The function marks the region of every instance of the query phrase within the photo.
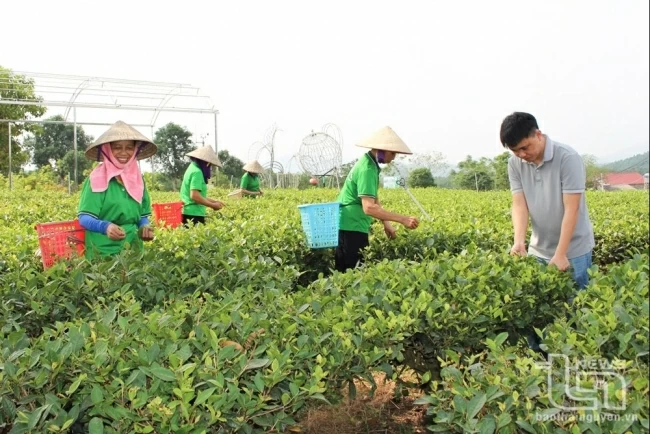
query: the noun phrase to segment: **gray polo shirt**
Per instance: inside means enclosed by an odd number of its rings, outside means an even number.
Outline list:
[[[589,217],[585,196],[586,172],[584,163],[580,155],[569,146],[555,142],[545,135],[546,139],[543,161],[539,167],[514,155],[509,158],[508,169],[509,178],[512,193],[523,192],[526,200],[532,225],[532,233],[528,253],[546,259],[552,258],[559,242],[564,211],[563,194],[570,193],[582,193],[576,225],[566,256],[571,259],[585,254],[592,250],[595,244],[593,230]]]

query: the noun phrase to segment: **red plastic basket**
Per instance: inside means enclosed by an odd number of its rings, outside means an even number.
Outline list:
[[[80,224],[77,219],[72,221],[43,223],[35,226],[38,236],[43,266],[46,269],[52,266],[57,259],[68,259],[76,255],[83,256],[85,249],[85,230]]]
[[[171,202],[169,203],[157,203],[152,204],[153,213],[156,221],[163,226],[168,226],[174,228],[178,226],[182,223],[182,212],[183,202]]]

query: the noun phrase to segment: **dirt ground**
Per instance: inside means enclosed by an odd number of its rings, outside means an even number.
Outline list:
[[[377,387],[373,397],[369,397],[370,386],[367,382],[356,381],[356,399],[351,400],[346,396],[340,404],[332,406],[320,406],[309,410],[300,420],[300,427],[293,431],[308,434],[423,434],[427,432],[423,422],[425,410],[424,406],[414,406],[412,402],[422,395],[419,391],[411,390],[409,395],[396,402],[394,396],[395,382],[390,380],[384,384],[384,374],[373,374]]]

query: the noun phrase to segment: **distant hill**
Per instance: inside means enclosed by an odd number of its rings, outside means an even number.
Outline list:
[[[614,172],[637,172],[641,174],[649,173],[650,169],[650,152],[646,152],[642,154],[638,154],[628,158],[615,161],[602,166]]]

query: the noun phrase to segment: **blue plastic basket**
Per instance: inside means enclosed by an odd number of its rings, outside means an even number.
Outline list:
[[[337,201],[332,203],[327,203],[304,205],[298,205],[301,215],[302,224],[306,237],[308,246],[313,249],[336,247],[338,246],[339,218],[339,211],[340,205]]]

